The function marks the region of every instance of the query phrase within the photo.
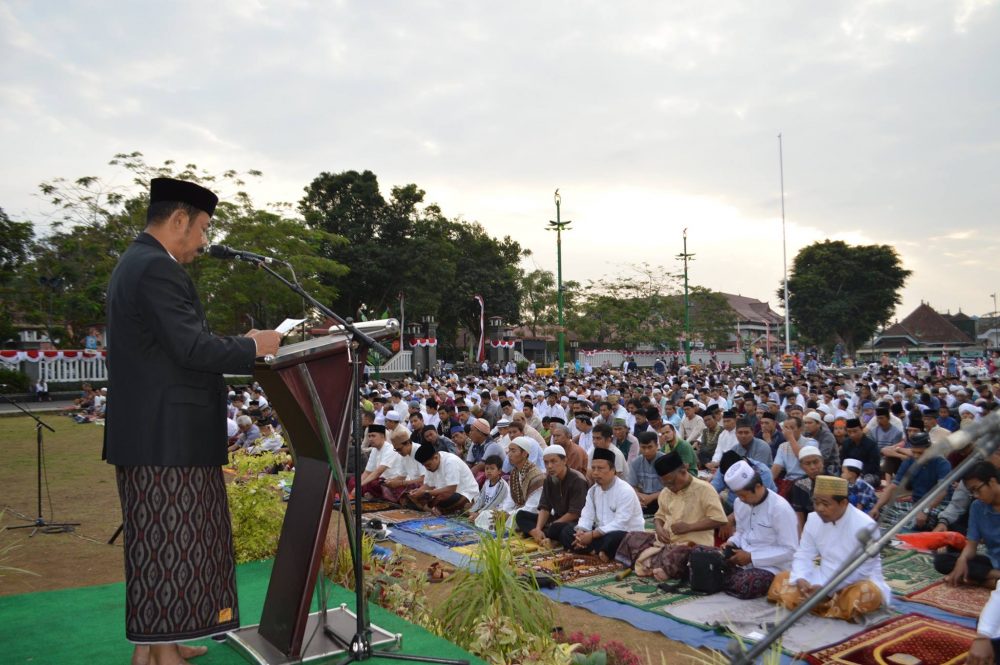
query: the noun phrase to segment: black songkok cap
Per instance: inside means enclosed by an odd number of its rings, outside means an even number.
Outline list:
[[[684,466],[684,462],[678,453],[675,451],[656,459],[654,463],[654,468],[657,474],[661,476],[668,474]]]
[[[615,462],[615,454],[609,449],[595,447],[593,450],[593,460],[601,459],[602,460],[608,461],[613,469]]]
[[[386,426],[377,424],[373,424],[368,426],[368,433],[379,433],[385,435],[386,431]]]
[[[931,442],[928,434],[922,432],[912,435],[909,440],[911,448],[928,448],[931,444]]]
[[[851,418],[846,420],[846,428],[858,428],[862,427],[860,419],[856,418]]]
[[[760,418],[763,419],[776,420],[775,416],[770,411],[766,411],[761,414]]]
[[[150,186],[150,204],[162,202],[178,202],[190,205],[203,211],[212,216],[218,202],[218,196],[209,190],[193,182],[163,177],[152,179]]]
[[[884,416],[888,417],[889,415],[889,409],[885,407],[876,407],[876,416]]]
[[[735,450],[729,450],[723,454],[720,460],[719,469],[722,474],[725,474],[733,464],[743,459]]]
[[[414,454],[414,457],[417,462],[423,464],[432,458],[437,452],[433,445],[427,444],[420,446]]]
[[[557,416],[555,417],[550,417],[549,420],[550,423],[556,423],[562,425],[566,425],[566,421],[562,418]]]
[[[734,419],[736,418],[736,414],[735,410],[727,410],[723,412],[722,417],[723,418],[729,419],[730,418]]]

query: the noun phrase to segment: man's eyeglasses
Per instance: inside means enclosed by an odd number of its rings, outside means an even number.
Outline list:
[[[980,483],[974,487],[966,483],[966,487],[970,494],[975,497],[982,490],[986,483]]]

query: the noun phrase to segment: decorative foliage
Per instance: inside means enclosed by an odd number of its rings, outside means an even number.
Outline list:
[[[471,641],[467,646],[469,651],[494,665],[508,665],[514,663],[521,665],[569,665],[575,661],[574,649],[576,645],[558,642],[548,635],[537,635],[529,633],[511,617],[502,613],[499,603],[493,603],[473,628]],[[595,665],[605,665],[605,663],[595,663]]]
[[[540,594],[533,573],[529,570],[526,575],[518,575],[513,554],[507,540],[505,521],[500,521],[496,534],[483,534],[480,545],[477,570],[461,570],[455,577],[454,587],[444,605],[442,623],[449,638],[458,640],[460,645],[469,648],[470,644],[461,642],[474,637],[476,624],[494,607],[499,614],[509,618],[529,635],[543,637],[550,634],[552,618],[552,611],[545,598]]]
[[[581,632],[573,632],[565,640],[575,645],[575,651],[573,655],[573,662],[577,665],[643,665],[642,659],[622,643],[614,640],[602,642],[599,634],[593,634],[586,636]]]
[[[290,455],[286,453],[265,452],[254,455],[249,454],[241,450],[229,454],[230,466],[236,473],[237,477],[254,477],[263,473],[274,473],[276,469],[285,469],[287,465],[291,463],[292,459]]]
[[[235,554],[237,563],[266,559],[275,555],[285,511],[285,506],[277,485],[279,478],[273,474],[257,478],[239,479],[226,485],[230,511],[232,517]]]

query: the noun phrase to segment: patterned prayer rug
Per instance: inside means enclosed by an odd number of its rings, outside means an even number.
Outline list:
[[[449,547],[461,546],[479,542],[482,532],[474,528],[443,517],[433,517],[431,518],[409,520],[395,524],[396,529],[419,535]]]
[[[369,514],[368,517],[378,519],[385,523],[394,524],[410,520],[427,518],[429,514],[425,512],[409,509],[391,509],[387,510],[383,510]]]
[[[807,660],[815,665],[889,665],[895,661],[889,659],[896,655],[909,655],[928,665],[935,664],[959,665],[966,662],[966,656],[976,632],[958,625],[936,620],[916,614],[907,614],[881,623],[839,644],[807,653]]]
[[[508,545],[514,555],[517,556],[525,555],[537,552],[541,550],[540,545],[532,539],[526,539],[518,536],[508,537]],[[451,548],[457,553],[472,558],[477,558],[480,546],[477,542],[473,544]]]
[[[618,573],[606,573],[595,576],[582,578],[570,582],[567,586],[580,589],[611,600],[628,604],[647,611],[656,611],[662,607],[691,597],[690,594],[679,592],[663,592],[657,586],[658,582],[653,577],[639,577],[633,574],[620,581],[615,578]]]
[[[380,511],[384,511],[393,507],[394,504],[384,501],[362,500],[362,513],[365,514]],[[335,508],[339,508],[341,502],[337,501],[333,503]],[[351,503],[352,510],[354,506],[353,500]]]
[[[598,556],[586,554],[573,554],[563,550],[545,554],[541,556],[532,557],[531,564],[535,571],[556,578],[563,584],[605,573],[624,570],[624,566],[616,562],[602,562]]]
[[[960,616],[978,618],[993,590],[978,586],[960,586],[954,587],[947,584],[942,580],[925,588],[907,595],[908,600],[936,607]]]
[[[883,554],[882,569],[885,580],[895,595],[903,596],[925,588],[941,579],[941,575],[933,568],[933,556],[914,551],[896,550],[885,550]]]

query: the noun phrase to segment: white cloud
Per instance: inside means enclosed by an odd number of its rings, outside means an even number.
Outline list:
[[[684,225],[697,258],[691,269],[698,283],[771,300],[781,277],[781,232],[776,134],[784,133],[789,262],[802,245],[825,238],[893,244],[915,273],[904,292],[904,311],[925,299],[973,312],[991,307],[983,296],[1000,285],[1000,266],[984,257],[984,239],[996,234],[1000,139],[996,117],[1000,11],[996,1],[798,3],[783,1],[746,6],[684,2],[446,4],[433,2],[331,3],[226,0],[221,3],[170,3],[155,10],[136,2],[97,16],[85,2],[0,4],[0,44],[6,56],[0,75],[0,137],[10,158],[0,165],[0,205],[15,216],[39,219],[40,205],[31,195],[43,178],[110,173],[103,165],[115,152],[139,149],[155,163],[169,157],[215,170],[261,168],[267,177],[251,189],[262,201],[295,200],[318,172],[371,168],[385,187],[415,181],[449,215],[481,221],[494,234],[511,234],[534,249],[539,266],[555,269],[554,240],[541,229],[554,214],[551,191],[561,186],[567,215],[578,222],[566,238],[565,272],[573,278],[597,277],[630,260],[673,265]]]

